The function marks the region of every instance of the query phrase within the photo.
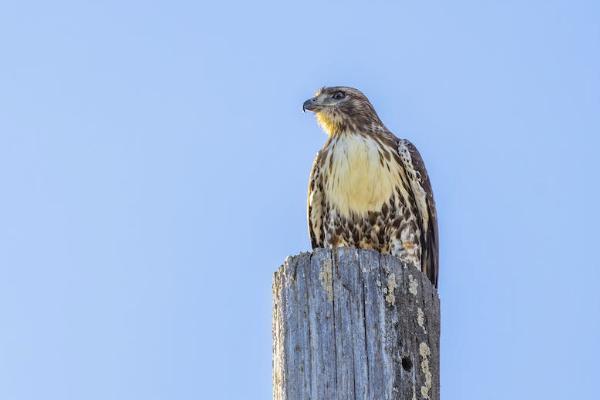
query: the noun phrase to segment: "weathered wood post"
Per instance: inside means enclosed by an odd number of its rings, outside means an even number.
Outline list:
[[[273,400],[392,400],[439,399],[439,351],[440,317],[439,301],[436,290],[426,277],[413,267],[404,266],[396,257],[381,255],[374,251],[351,249],[326,250],[320,248],[312,253],[304,253],[287,259],[273,277]]]

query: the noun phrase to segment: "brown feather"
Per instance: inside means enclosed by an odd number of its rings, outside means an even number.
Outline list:
[[[437,288],[439,263],[437,217],[430,181],[421,156],[414,145],[407,140],[397,138],[384,126],[367,98],[359,91],[352,88],[337,87],[323,89],[316,95],[327,98],[333,93],[343,91],[347,96],[345,100],[336,105],[317,112],[320,123],[329,132],[329,138],[315,159],[309,180],[308,197],[308,222],[312,247],[335,247],[344,246],[371,249],[394,255],[422,270]]]

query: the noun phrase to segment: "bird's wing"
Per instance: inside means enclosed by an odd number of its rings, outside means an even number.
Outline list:
[[[408,160],[403,159],[411,164],[406,170],[413,170],[414,174],[408,174],[415,200],[421,216],[423,226],[421,230],[423,247],[422,252],[422,270],[436,287],[438,282],[439,262],[438,233],[437,218],[436,209],[431,184],[422,158],[416,147],[409,141],[405,139],[401,139],[399,145],[401,153],[407,151],[409,156]]]
[[[309,181],[307,204],[307,210],[308,224],[312,248],[323,247],[322,239],[323,237],[322,227],[323,209],[323,196],[320,172],[322,151],[320,151],[317,155],[313,163],[312,169],[310,174]]]

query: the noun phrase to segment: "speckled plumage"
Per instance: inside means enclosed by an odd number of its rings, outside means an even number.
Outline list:
[[[437,287],[438,272],[438,239],[436,213],[430,182],[421,157],[415,146],[407,140],[397,138],[384,126],[367,98],[358,90],[345,87],[322,88],[314,98],[305,102],[305,108],[315,111],[318,120],[330,137],[315,158],[309,181],[308,200],[308,222],[312,247],[355,247],[375,250],[394,255],[422,270]]]

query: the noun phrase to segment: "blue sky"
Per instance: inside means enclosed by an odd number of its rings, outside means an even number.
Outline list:
[[[309,249],[305,217],[306,185],[312,159],[326,138],[309,114],[301,114],[301,103],[322,85],[357,86],[369,96],[386,125],[399,136],[413,140],[425,158],[436,194],[441,231],[442,395],[445,400],[596,398],[600,351],[600,264],[598,260],[600,107],[600,3],[593,1],[535,1],[321,2],[308,0],[300,2],[72,1],[10,1],[0,4],[0,394],[1,400],[58,399],[263,399],[271,397],[271,276],[286,256]]]

